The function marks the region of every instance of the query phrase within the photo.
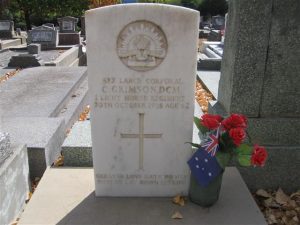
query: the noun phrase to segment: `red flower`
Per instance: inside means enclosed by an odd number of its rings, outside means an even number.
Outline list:
[[[229,132],[229,136],[232,138],[233,142],[236,146],[239,146],[244,139],[245,139],[246,135],[245,130],[242,128],[232,128]]]
[[[265,163],[267,158],[268,154],[265,148],[257,145],[254,145],[254,149],[251,157],[251,164],[255,166],[264,166]]]
[[[231,114],[231,116],[226,119],[222,121],[222,124],[225,129],[225,130],[229,130],[233,128],[246,128],[247,126],[247,119],[244,115],[238,114]]]
[[[203,114],[205,115],[202,115],[201,120],[202,125],[212,130],[218,128],[220,126],[222,119],[222,117],[218,115],[207,114]]]

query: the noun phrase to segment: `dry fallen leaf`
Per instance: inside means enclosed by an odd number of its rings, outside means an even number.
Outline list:
[[[298,191],[292,194],[291,194],[290,198],[294,200],[295,200],[295,201],[300,203],[300,190],[298,190]]]
[[[290,200],[289,196],[286,195],[280,187],[276,193],[275,199],[277,203],[284,205],[287,204]]]
[[[6,81],[10,78],[14,76],[19,72],[22,70],[18,68],[19,69],[17,69],[14,71],[8,72],[4,74],[4,76],[1,75],[3,74],[0,74],[0,83],[2,83]]]
[[[214,99],[213,95],[206,89],[197,79],[196,84],[195,98],[196,100],[200,106],[203,112],[206,113],[208,112],[208,103],[209,101]]]
[[[271,198],[272,197],[271,194],[270,194],[266,191],[262,189],[258,189],[260,190],[257,190],[256,195],[259,196],[267,198]]]
[[[183,219],[183,217],[181,213],[177,211],[172,215],[172,217],[170,218],[175,219]]]
[[[268,223],[271,224],[276,224],[277,222],[277,221],[274,215],[272,214],[270,214],[267,219],[268,219]]]
[[[33,194],[34,193],[30,192],[28,193],[28,197],[25,201],[26,204],[29,202]]]
[[[184,206],[185,204],[184,197],[183,197],[179,195],[175,196],[173,199],[173,203],[176,204],[181,205],[179,206]]]
[[[263,201],[265,206],[268,207],[270,207],[272,205],[273,201],[273,199],[271,198],[269,198]]]
[[[59,156],[57,160],[54,162],[54,166],[59,167],[59,166],[63,166],[64,163],[64,159],[62,155],[60,156]]]
[[[296,221],[294,222],[299,222],[298,216],[297,215],[293,217],[292,220]]]
[[[90,112],[90,107],[88,104],[80,115],[79,117],[79,121],[83,121],[87,120],[89,112]]]
[[[271,224],[276,225],[300,225],[299,221],[300,215],[300,190],[288,196],[282,189],[278,189],[278,191],[264,191],[258,190],[254,196],[257,203],[258,203],[259,207],[263,213],[269,225]],[[270,195],[272,197],[266,197]]]

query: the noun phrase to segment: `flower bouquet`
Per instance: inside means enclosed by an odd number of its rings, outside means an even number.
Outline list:
[[[191,170],[191,178],[189,194],[191,201],[205,207],[213,205],[218,199],[219,194],[222,181],[222,176],[226,167],[231,160],[237,160],[240,166],[264,166],[267,158],[267,152],[264,147],[257,145],[251,145],[244,143],[247,136],[246,127],[247,129],[247,118],[240,114],[231,114],[228,118],[223,118],[219,115],[204,114],[201,118],[194,117],[194,121],[201,134],[203,134],[202,141],[200,144],[190,143],[196,150],[188,163]],[[252,143],[250,138],[248,135],[249,142]]]

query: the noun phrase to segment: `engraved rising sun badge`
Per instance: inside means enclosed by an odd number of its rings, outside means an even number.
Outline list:
[[[164,59],[166,57],[168,44],[167,45],[167,40],[165,35],[159,26],[151,22],[147,21],[135,21],[125,26],[120,33],[117,40],[117,53],[119,57],[124,64],[131,69],[138,71],[147,71],[152,69],[158,66]]]

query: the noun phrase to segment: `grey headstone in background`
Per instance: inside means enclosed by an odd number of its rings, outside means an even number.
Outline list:
[[[27,40],[28,44],[35,43],[40,43],[41,45],[42,50],[47,49],[54,49],[57,47],[58,43],[58,31],[50,27],[42,25],[33,29],[28,32],[28,38]]]
[[[76,31],[76,27],[78,22],[78,18],[73,17],[69,16],[65,16],[67,17],[58,18],[57,20],[59,24],[59,31],[62,33],[75,33]]]
[[[273,1],[252,1],[242,0],[240,1],[229,1],[229,8],[225,43],[222,63],[221,68],[221,77],[219,85],[219,93],[218,100],[228,112],[243,113],[247,116],[256,117],[259,115],[260,102],[263,82],[263,75],[265,71],[265,64],[267,53],[269,38],[269,32],[272,14],[271,6]],[[257,18],[265,18],[262,20],[257,20]]]
[[[213,16],[212,19],[211,24],[212,22],[212,29],[220,30],[224,29],[225,25],[225,18],[223,16],[217,15],[218,16]]]
[[[27,46],[28,52],[30,54],[40,54],[41,50],[41,44],[31,44]]]
[[[299,132],[300,126],[300,78],[299,74],[300,68],[300,50],[299,34],[300,26],[299,22],[300,16],[295,5],[299,5],[299,0],[293,0],[283,3],[279,0],[269,1],[242,0],[238,1],[229,1],[229,8],[224,51],[219,85],[218,102],[224,108],[227,113],[242,113],[249,117],[248,121],[249,125],[248,131],[253,143],[264,145],[269,153],[269,158],[264,168],[241,168],[240,170],[246,182],[251,189],[266,188],[275,189],[281,187],[290,192],[298,190],[300,183],[300,136]],[[220,113],[219,109],[210,106],[209,112]],[[258,21],[257,18],[265,18]]]
[[[266,69],[264,77],[263,89],[261,107],[260,113],[262,117],[280,117],[293,118],[297,117],[300,121],[300,13],[299,15],[300,4],[299,0],[289,0],[284,4],[278,0],[274,0],[275,7],[272,12],[273,15],[271,24],[268,54],[266,65]]]
[[[9,39],[14,37],[15,36],[14,27],[14,22],[9,20],[0,20],[0,38]]]
[[[11,21],[0,21],[0,31],[7,31],[11,30]]]
[[[21,28],[16,28],[16,34],[19,36],[21,36]]]
[[[55,27],[53,23],[46,23],[44,24],[43,25],[43,26],[47,26],[53,28],[51,29],[55,29]]]
[[[12,148],[10,146],[10,138],[8,133],[4,133],[0,131],[0,166],[4,161],[4,160],[8,158],[12,153]]]

